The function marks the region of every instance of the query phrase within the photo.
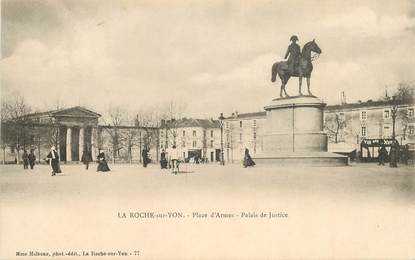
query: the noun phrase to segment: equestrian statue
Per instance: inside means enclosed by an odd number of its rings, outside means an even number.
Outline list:
[[[317,55],[321,54],[321,50],[317,44],[314,39],[303,46],[302,50],[300,50],[300,46],[295,42],[299,41],[297,36],[293,35],[290,39],[291,43],[288,48],[285,57],[286,60],[288,56],[288,60],[274,63],[272,67],[272,76],[271,81],[274,82],[276,81],[277,73],[280,78],[282,82],[280,92],[280,96],[282,99],[284,91],[285,97],[289,97],[285,89],[285,87],[290,77],[299,77],[299,96],[303,95],[301,90],[302,82],[302,78],[305,77],[307,78],[308,95],[312,96],[310,89],[310,83],[311,73],[313,69],[312,61],[318,56],[312,56],[312,52],[317,53]]]

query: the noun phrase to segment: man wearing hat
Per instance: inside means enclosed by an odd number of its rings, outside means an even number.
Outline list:
[[[287,51],[285,55],[285,59],[287,59],[288,56],[288,60],[287,62],[289,70],[291,75],[293,75],[295,71],[295,68],[297,68],[300,61],[301,54],[301,50],[300,46],[295,42],[298,41],[298,37],[296,35],[292,35],[294,36],[291,36],[290,41],[292,42],[288,47]]]

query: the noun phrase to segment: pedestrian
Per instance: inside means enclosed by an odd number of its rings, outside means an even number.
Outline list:
[[[29,154],[28,157],[30,168],[31,169],[33,170],[34,168],[35,163],[36,159],[36,157],[34,153],[34,151],[35,150],[31,149]]]
[[[402,153],[402,163],[405,163],[403,164],[408,165],[409,153],[409,145],[407,144],[403,146]]]
[[[54,176],[58,173],[61,173],[61,171],[59,163],[59,156],[55,148],[55,146],[53,146],[52,145],[51,150],[47,156],[49,163],[52,169],[52,176]]]
[[[87,171],[89,167],[89,163],[92,162],[92,156],[90,151],[88,150],[90,149],[85,149],[83,152],[81,159],[81,160],[85,166],[85,168]]]
[[[395,140],[393,140],[391,145],[389,157],[390,161],[390,167],[395,168],[399,167],[397,165],[397,164],[399,149],[399,145],[397,141]]]
[[[179,170],[179,156],[177,148],[176,150],[176,145],[173,145],[171,151],[169,153],[171,163],[172,171],[173,174],[177,174]]]
[[[166,153],[164,149],[163,148],[160,156],[161,159],[160,162],[161,169],[167,169],[167,165],[168,163],[166,157]]]
[[[255,166],[255,162],[252,159],[249,153],[249,151],[246,147],[245,149],[245,153],[244,158],[243,165],[245,168],[253,166]]]
[[[23,161],[23,165],[24,169],[28,169],[29,162],[28,155],[26,150],[24,150],[22,157]]]
[[[143,148],[142,153],[142,155],[143,167],[146,168],[148,163],[148,152],[147,148]]]
[[[384,144],[381,144],[381,145],[378,151],[378,163],[379,167],[380,165],[384,166],[385,164],[385,162],[388,156],[388,153],[386,149]]]
[[[101,150],[100,149],[99,154],[97,157],[98,162],[97,171],[98,172],[105,172],[110,171],[110,168],[109,168],[105,158],[105,153]]]

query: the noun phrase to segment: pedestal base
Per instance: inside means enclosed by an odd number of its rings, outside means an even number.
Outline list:
[[[258,165],[265,164],[279,166],[343,166],[348,164],[348,157],[327,152],[327,136],[323,129],[323,110],[326,104],[314,96],[298,96],[296,97],[280,98],[272,100],[270,104],[264,107],[267,113],[266,118],[265,129],[263,137],[263,154],[253,158]]]
[[[275,153],[271,155],[259,155],[253,158],[257,165],[287,166],[294,167],[303,167],[305,166],[322,167],[344,166],[348,165],[348,157],[342,155],[326,152],[298,152],[286,153],[282,152],[280,153]]]

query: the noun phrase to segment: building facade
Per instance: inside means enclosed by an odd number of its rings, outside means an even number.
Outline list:
[[[415,143],[415,136],[414,129],[415,125],[414,114],[414,103],[410,100],[403,100],[395,101],[391,100],[385,101],[370,101],[364,102],[327,106],[324,115],[324,121],[325,129],[329,137],[330,143],[346,143],[351,145],[358,149],[362,140],[379,138],[383,139],[392,138],[393,130],[393,112],[396,107],[395,118],[395,138],[400,144]]]
[[[51,146],[55,146],[59,154],[61,162],[79,162],[84,151],[90,151],[94,160],[99,150],[103,150],[106,156],[109,161],[126,162],[141,161],[141,152],[144,147],[150,150],[150,154],[153,160],[158,160],[158,150],[157,146],[158,128],[129,126],[121,126],[99,125],[99,119],[102,115],[83,107],[78,106],[71,108],[38,113],[28,114],[16,121],[2,122],[2,132],[1,141],[3,152],[2,159],[3,163],[21,161],[21,155],[25,149],[27,151],[33,150],[39,162],[49,153]]]
[[[352,149],[360,150],[360,144],[363,139],[384,138],[391,138],[393,129],[392,113],[394,105],[396,105],[395,133],[395,137],[400,144],[415,143],[415,134],[414,103],[412,99],[393,101],[370,101],[346,104],[326,106],[324,112],[324,129],[329,138],[329,151],[336,152],[338,148],[332,144],[343,144]],[[244,149],[248,148],[252,156],[262,152],[263,144],[262,136],[264,132],[264,125],[266,117],[266,112],[265,112],[245,113],[241,114],[235,113],[225,119],[224,128],[225,136],[225,160],[229,162],[238,162],[243,160],[244,153]]]
[[[263,146],[263,142],[262,138],[264,129],[265,118],[266,112],[256,112],[254,113],[246,113],[242,114],[234,113],[229,117],[225,118],[224,123],[224,133],[225,137],[224,154],[224,159],[228,162],[234,162],[243,160],[244,154],[246,147],[249,151],[251,156],[255,156],[257,154],[262,152]]]
[[[182,160],[189,161],[200,159],[206,162],[211,162],[220,161],[220,151],[221,147],[220,130],[220,125],[219,121],[210,119],[190,119],[185,118],[178,120],[174,120],[162,121],[160,129],[159,146],[161,150],[167,150],[176,144],[176,149],[178,149]]]

